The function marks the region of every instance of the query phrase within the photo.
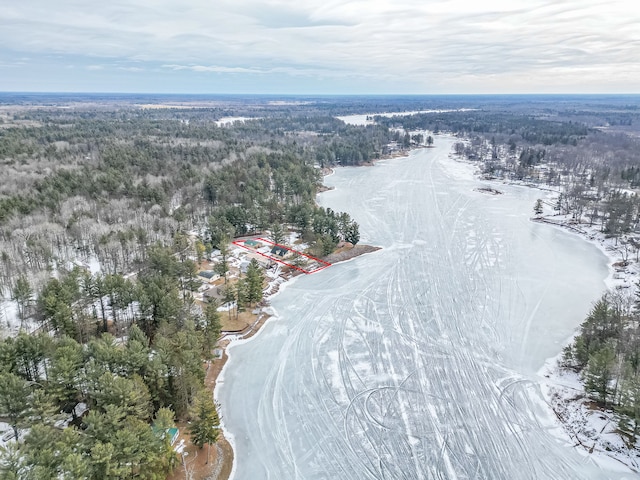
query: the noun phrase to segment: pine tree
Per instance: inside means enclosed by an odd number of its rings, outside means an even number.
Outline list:
[[[33,299],[33,291],[26,277],[21,275],[16,281],[11,290],[11,299],[16,302],[18,309],[18,316],[20,320],[20,329],[24,328],[24,322],[28,308],[31,304]]]
[[[68,403],[73,404],[77,401],[82,382],[81,373],[84,361],[83,350],[81,345],[69,338],[63,338],[58,341],[49,369],[49,380],[47,388],[49,393],[59,402],[62,404]]]
[[[344,240],[354,245],[358,243],[360,239],[359,228],[358,224],[354,220],[348,225],[344,235]]]
[[[236,321],[238,318],[238,314],[245,311],[248,301],[248,288],[247,279],[239,279],[235,285],[236,316]]]
[[[276,222],[271,228],[271,238],[274,243],[279,245],[283,245],[285,240],[285,234],[284,230],[280,224]]]
[[[256,259],[252,259],[247,269],[246,278],[246,299],[250,305],[254,304],[260,301],[263,296],[264,278],[264,274]]]
[[[220,315],[217,310],[218,306],[218,302],[214,301],[207,304],[205,308],[204,317],[203,340],[203,351],[205,358],[210,359],[211,357],[211,353],[216,344],[221,333],[221,326]]]
[[[21,426],[28,415],[28,407],[29,387],[26,381],[12,373],[6,372],[0,373],[0,411],[7,419],[14,432],[15,438],[19,439],[19,432],[18,428]]]
[[[539,216],[542,215],[543,211],[543,203],[541,199],[537,199],[537,200],[534,206],[534,211],[535,215]]]
[[[633,439],[637,436],[639,425],[640,427],[640,376],[636,373],[631,365],[627,365],[621,387],[621,391],[620,410],[631,418],[633,422]]]
[[[219,248],[221,256],[221,260],[214,266],[214,271],[222,277],[224,278],[225,286],[227,283],[227,274],[229,271],[228,256],[229,258],[229,249],[228,245],[229,241],[226,238],[220,243]]]
[[[609,342],[606,345],[591,354],[584,374],[585,382],[585,389],[590,393],[595,394],[595,398],[602,403],[606,405],[610,392],[610,384],[614,376],[615,356],[615,352],[613,347]]]
[[[206,444],[210,445],[218,440],[219,432],[219,428],[220,422],[216,406],[212,397],[212,392],[205,390],[201,390],[197,396],[192,413],[192,421],[189,428],[191,435],[192,442],[201,449]],[[209,452],[206,458],[208,463]]]
[[[231,310],[232,305],[236,298],[236,293],[234,287],[230,284],[225,284],[222,289],[223,301],[225,305],[226,303],[229,319],[231,321]]]

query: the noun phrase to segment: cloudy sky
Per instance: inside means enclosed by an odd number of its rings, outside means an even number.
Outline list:
[[[107,92],[352,94],[529,93],[640,93],[640,5],[634,0],[339,0],[0,0],[0,91],[56,91]]]

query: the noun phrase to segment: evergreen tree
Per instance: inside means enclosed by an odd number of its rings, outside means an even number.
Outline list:
[[[221,333],[221,327],[220,314],[218,311],[218,304],[215,300],[206,305],[204,313],[203,340],[203,353],[205,358],[209,359]]]
[[[162,442],[164,451],[161,458],[166,463],[165,471],[172,471],[177,463],[177,455],[171,444],[171,439],[167,432],[168,429],[175,427],[175,413],[169,408],[164,407],[159,409],[156,413],[153,426],[156,432],[159,432]]]
[[[137,418],[144,421],[150,419],[150,396],[147,387],[139,376],[135,375],[130,379],[115,375],[109,372],[105,372],[98,380],[94,390],[89,393],[94,401],[96,407],[102,411],[108,406],[117,406],[127,416]]]
[[[590,354],[588,363],[584,373],[585,385],[585,389],[590,393],[594,395],[599,402],[606,404],[611,392],[610,385],[614,377],[615,355],[615,351],[611,343],[607,344]]]
[[[354,220],[348,225],[344,235],[344,240],[354,245],[358,243],[360,239],[359,228],[358,224]]]
[[[246,278],[244,279],[240,279],[235,283],[235,287],[234,292],[235,292],[236,312],[236,321],[238,318],[238,314],[245,311],[246,307],[248,303],[248,283]]]
[[[28,334],[24,332],[20,332],[16,338],[7,341],[13,345],[12,355],[13,359],[12,363],[16,366],[12,370],[24,378],[29,381],[39,381],[42,373],[46,373],[47,362],[45,361],[52,349],[53,341],[49,335],[45,334]]]
[[[537,200],[534,206],[534,211],[535,215],[539,216],[542,215],[543,211],[543,203],[541,199],[537,199]]]
[[[229,320],[231,320],[231,315],[232,305],[236,300],[236,291],[234,287],[230,284],[225,284],[222,292],[223,296],[223,300],[227,307],[228,314],[229,316]]]
[[[228,260],[229,254],[229,242],[226,238],[220,243],[219,247],[221,258],[220,262],[216,263],[214,267],[214,271],[222,277],[224,278],[225,285],[227,282],[227,274],[229,270]]]
[[[220,422],[217,409],[212,397],[212,392],[205,389],[199,392],[192,411],[192,420],[189,428],[191,435],[192,442],[201,449],[206,444],[210,445],[218,440]],[[208,463],[209,454],[207,454],[207,461]]]
[[[64,406],[68,405],[72,407],[78,401],[82,385],[83,376],[82,371],[84,360],[82,346],[72,339],[66,337],[59,340],[53,355],[50,360],[51,364],[49,368],[49,380],[47,384],[47,390],[53,397],[57,401]]]
[[[246,289],[246,299],[250,305],[254,304],[260,301],[263,297],[264,279],[264,274],[256,259],[255,258],[250,261],[247,270],[245,283]]]
[[[620,410],[625,414],[629,416],[633,423],[633,429],[632,433],[634,441],[638,433],[638,428],[640,425],[640,375],[636,373],[631,365],[627,365],[625,371],[621,386]]]
[[[285,239],[285,232],[280,223],[275,223],[271,228],[271,238],[274,243],[280,245],[284,245]]]
[[[26,277],[21,275],[16,281],[11,290],[11,299],[16,302],[18,310],[18,316],[20,320],[20,329],[23,329],[26,316],[28,309],[33,299],[33,291]]]
[[[19,427],[24,426],[24,420],[29,416],[29,411],[28,407],[30,390],[27,382],[21,378],[9,372],[0,372],[0,411],[7,419],[9,424],[12,428],[16,439],[19,439]]]

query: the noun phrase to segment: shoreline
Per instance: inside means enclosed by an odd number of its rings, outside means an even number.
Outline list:
[[[561,435],[572,444],[587,458],[591,459],[602,468],[619,472],[636,473],[640,472],[640,465],[637,461],[640,450],[629,446],[617,428],[618,422],[621,416],[611,410],[595,405],[587,395],[584,383],[579,373],[563,367],[560,363],[563,355],[563,350],[556,355],[549,358],[539,370],[541,392],[562,431]],[[623,261],[620,257],[620,252],[612,239],[607,237],[594,226],[571,222],[567,215],[554,215],[534,218],[530,220],[548,225],[578,236],[595,247],[606,257],[608,273],[604,280],[605,288],[604,294],[612,295],[633,296],[638,291],[634,281],[640,272],[640,264],[632,260]],[[579,326],[576,330],[563,344],[563,348],[572,344],[579,333]],[[617,267],[629,261],[623,268]]]
[[[219,370],[211,379],[210,386],[215,401],[218,397],[217,391],[220,385],[224,384],[226,373],[225,369],[230,358],[233,347],[249,342],[260,333],[265,325],[280,318],[277,312],[270,304],[270,300],[296,281],[301,275],[291,273],[284,281],[277,283],[276,290],[263,298],[267,305],[261,308],[261,314],[265,316],[247,328],[250,329],[245,333],[235,334],[230,332],[220,338],[218,347],[223,351],[219,360],[222,364]],[[208,480],[228,480],[234,477],[237,463],[234,434],[227,428],[221,416],[220,428],[222,433],[219,442],[229,444],[229,452],[224,452],[220,469],[220,473],[214,476],[209,474],[204,478]],[[369,245],[357,244],[346,250],[337,251],[322,258],[333,265],[350,262],[360,256],[380,251],[382,247]],[[373,166],[377,161],[408,156],[410,151],[398,155],[382,157],[362,166]],[[335,175],[335,168],[323,168],[323,177]],[[318,190],[317,194],[336,189],[323,184]]]
[[[560,364],[564,348],[572,343],[579,333],[580,326],[562,343],[562,349],[554,356],[547,358],[537,372],[542,399],[550,410],[550,416],[555,428],[549,430],[557,439],[577,448],[579,454],[592,461],[601,468],[618,473],[637,474],[640,470],[640,447],[636,442],[636,448],[630,448],[621,434],[616,431],[620,415],[596,406],[587,396],[582,379],[578,373],[564,368]],[[568,214],[547,214],[530,217],[530,221],[546,225],[580,237],[584,241],[596,247],[606,257],[607,275],[603,280],[604,285],[603,294],[633,297],[638,291],[637,283],[640,278],[640,262],[635,259],[630,251],[623,252],[623,246],[613,238],[607,238],[597,225],[577,221]],[[483,178],[478,169],[478,164],[451,153],[449,159],[458,164],[467,166],[476,180],[495,185],[519,186],[542,191],[544,201],[554,197],[560,192],[548,186],[508,180]]]
[[[230,333],[220,339],[222,353],[220,359],[222,366],[211,380],[211,384],[214,400],[218,398],[218,387],[224,383],[226,374],[225,370],[228,361],[231,357],[231,352],[234,346],[249,342],[260,333],[265,325],[279,318],[278,313],[269,305],[269,301],[294,282],[300,275],[290,274],[286,279],[278,284],[276,290],[264,298],[268,306],[262,308],[261,314],[265,314],[264,318],[251,325],[248,332],[241,334]],[[228,480],[234,477],[237,463],[234,434],[229,431],[221,417],[220,427],[222,434],[219,442],[229,444],[229,452],[224,452],[220,468],[220,473],[214,477],[210,472],[204,480]],[[382,247],[369,245],[357,244],[345,251],[335,252],[322,258],[333,265],[350,262],[360,256],[370,254],[382,250]],[[408,157],[413,150],[428,147],[415,147],[408,150],[395,153],[378,158],[356,167],[371,167],[380,161]],[[323,169],[323,177],[335,175],[335,167]],[[336,189],[323,184],[318,190],[317,194]]]
[[[301,275],[290,274],[285,280],[279,283],[276,291],[262,299],[267,302],[267,306],[262,307],[257,321],[250,325],[247,332],[238,334],[230,332],[222,336],[217,346],[222,352],[219,362],[220,368],[207,380],[208,386],[212,391],[215,401],[218,397],[217,390],[220,385],[224,384],[226,374],[225,369],[234,346],[245,344],[250,341],[260,333],[265,325],[280,318],[277,311],[269,305],[270,300],[295,282]],[[222,443],[223,454],[219,472],[215,475],[208,474],[203,479],[210,480],[227,480],[233,478],[237,463],[235,453],[235,438],[225,425],[224,421],[221,416],[220,428],[222,433],[217,443]],[[379,251],[381,247],[358,244],[345,251],[335,252],[325,257],[333,265],[349,262],[360,256]],[[229,449],[225,452],[224,444],[228,444]]]
[[[575,421],[571,416],[568,420],[557,406],[560,403],[570,401],[578,407],[583,406],[585,398],[576,395],[580,391],[574,386],[566,385],[565,396],[558,396],[554,388],[570,382],[565,381],[557,361],[562,357],[562,349],[558,354],[547,359],[537,372],[541,396],[540,399],[550,410],[549,418],[552,424],[548,430],[554,437],[575,447],[579,447],[578,452],[586,458],[590,459],[602,468],[614,472],[637,473],[640,469],[631,456],[635,451],[629,451],[627,455],[617,457],[607,453],[608,443],[601,445],[591,439],[592,445],[587,445],[583,439],[571,429]],[[550,225],[580,236],[584,240],[596,246],[607,258],[608,275],[604,280],[607,292],[613,292],[627,281],[615,278],[616,271],[614,266],[618,261],[617,252],[603,236],[587,230],[584,224],[571,224],[566,216],[555,215],[539,218],[530,217],[530,220]],[[224,364],[214,386],[214,398],[217,398],[217,387],[225,382],[225,367],[233,346],[248,342],[261,331],[263,326],[279,317],[276,311],[270,306],[262,309],[267,315],[257,328],[253,328],[249,335],[229,340],[224,350]],[[235,438],[221,420],[222,437],[230,445],[231,457],[223,459],[222,476],[209,478],[229,479],[234,477],[237,463],[235,455]],[[359,253],[337,260],[328,260],[331,255],[323,258],[334,264],[348,262],[358,256],[377,252],[381,248],[364,245],[356,245],[352,250],[363,250]],[[481,179],[474,168],[472,175],[476,179],[490,183],[505,184],[533,188],[538,186],[504,181]],[[264,299],[269,300],[293,282],[298,277],[294,275],[281,283],[277,291]],[[362,166],[373,166],[379,161],[409,156],[413,148],[403,154],[380,158]],[[470,167],[478,167],[473,163],[458,159],[450,155],[449,160]],[[557,192],[539,186],[549,196]],[[562,345],[565,346],[575,338],[575,333]],[[609,418],[605,424],[617,424]],[[231,469],[224,467],[225,463],[231,462]],[[334,174],[336,170],[332,169],[325,176]],[[332,186],[318,192],[333,190]],[[600,410],[589,410],[596,414],[600,414]],[[479,193],[496,193],[483,191]]]
[[[636,474],[640,471],[640,448],[629,447],[622,434],[616,430],[620,416],[611,410],[605,410],[591,402],[586,393],[584,383],[579,374],[560,365],[564,348],[573,343],[579,333],[580,325],[562,345],[562,349],[556,355],[546,359],[544,363],[537,372],[542,398],[552,413],[552,419],[557,428],[549,431],[557,438],[578,449],[579,453],[602,468],[613,472]],[[603,294],[633,297],[638,291],[637,282],[640,277],[640,263],[635,260],[629,251],[623,253],[621,243],[612,238],[607,238],[597,225],[591,225],[587,222],[583,223],[572,218],[570,214],[548,214],[529,217],[530,221],[550,226],[580,237],[584,241],[596,247],[606,257],[607,275],[603,280],[605,288]],[[496,179],[487,179],[480,177],[476,168],[473,175],[478,179],[489,183],[533,188],[543,192],[547,200],[551,197],[555,197],[559,192],[546,186]],[[472,167],[478,167],[475,163],[463,160],[450,155],[451,160]]]

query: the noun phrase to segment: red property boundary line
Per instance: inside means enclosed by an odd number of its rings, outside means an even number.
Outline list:
[[[262,238],[256,238],[255,240],[265,243],[273,247],[276,246],[298,254],[318,263],[318,264],[323,265],[311,270],[304,269],[285,261],[263,253],[244,245],[245,240],[241,241],[233,241],[232,243],[235,245],[262,256],[268,259],[292,268],[306,274],[313,274],[331,266],[331,263],[325,261],[304,253],[283,245],[277,244],[269,240]]]

